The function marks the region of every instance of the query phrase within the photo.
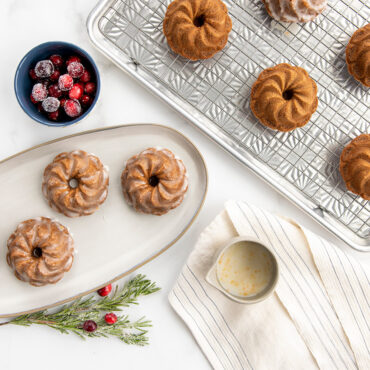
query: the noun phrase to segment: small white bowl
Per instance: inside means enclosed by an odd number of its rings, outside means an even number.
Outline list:
[[[258,239],[253,237],[245,236],[240,236],[234,238],[229,241],[226,245],[220,252],[217,257],[215,262],[209,271],[206,276],[206,281],[226,295],[229,298],[239,303],[247,304],[251,304],[259,302],[267,298],[274,290],[278,281],[279,275],[279,268],[276,256],[265,244]],[[253,246],[260,248],[267,252],[272,262],[271,272],[271,278],[269,282],[263,290],[253,295],[247,296],[232,295],[220,282],[218,275],[218,271],[217,267],[220,259],[229,248],[239,242],[249,242],[253,243]],[[248,246],[246,243],[246,249]]]

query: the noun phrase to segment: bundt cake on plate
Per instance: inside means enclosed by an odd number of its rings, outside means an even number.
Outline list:
[[[129,159],[123,172],[121,178],[122,187],[124,196],[129,205],[133,206],[136,211],[149,214],[162,215],[175,208],[180,205],[188,188],[187,172],[183,162],[179,159],[168,149],[163,149],[149,148]]]
[[[225,4],[220,0],[175,0],[168,6],[163,23],[163,30],[169,45],[174,52],[186,58],[193,60],[206,59],[210,58],[225,47],[228,39],[228,35],[232,27],[232,22]]]

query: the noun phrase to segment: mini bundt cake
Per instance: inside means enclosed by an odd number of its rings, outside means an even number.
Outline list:
[[[181,203],[188,188],[188,182],[186,169],[182,161],[176,157],[169,149],[161,149],[149,148],[129,159],[123,172],[121,178],[123,194],[129,205],[133,206],[136,211],[149,214],[162,215],[174,208],[178,207]]]
[[[349,73],[358,81],[362,83],[365,87],[370,87],[370,23],[357,30],[352,36],[346,48],[346,60]]]
[[[348,190],[355,194],[359,195],[366,200],[370,200],[370,134],[362,134],[350,142],[343,150],[340,159],[340,164],[339,166],[340,172]]]
[[[15,231],[9,238],[7,244],[8,249],[7,258],[7,263],[14,271],[15,275],[18,279],[29,283],[34,286],[41,286],[58,282],[71,267],[73,262],[74,244],[73,240],[67,228],[59,223],[48,218],[41,217],[39,218],[27,220],[19,224]]]
[[[283,63],[270,68],[265,69],[259,76],[257,80],[252,87],[250,107],[254,114],[262,124],[276,130],[283,131],[290,131],[296,128],[304,126],[308,122],[318,106],[317,89],[317,85],[303,68],[293,66]]]
[[[42,189],[44,195],[52,208],[68,217],[75,217],[89,215],[96,211],[105,200],[108,194],[109,178],[107,169],[96,156],[87,153],[81,150],[62,153],[55,157],[53,161],[45,169],[43,178]]]
[[[325,9],[327,4],[327,0],[263,0],[267,11],[269,15],[278,21],[285,22],[297,23],[304,22],[308,22],[314,20]]]
[[[175,0],[168,6],[163,25],[163,30],[169,45],[174,52],[192,60],[206,59],[210,58],[225,47],[228,39],[228,35],[232,27],[232,22],[225,4],[220,0]]]

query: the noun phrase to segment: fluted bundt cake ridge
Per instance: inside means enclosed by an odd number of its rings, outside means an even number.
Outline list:
[[[309,121],[311,116],[315,111],[318,105],[317,90],[317,85],[309,76],[306,70],[302,68],[283,63],[262,71],[257,80],[252,87],[250,107],[254,114],[259,120],[263,124],[273,129],[281,131],[290,131],[298,127],[302,127]]]
[[[359,195],[366,200],[370,200],[370,134],[362,134],[350,142],[343,150],[340,159],[340,172],[348,190],[355,194]]]
[[[69,271],[73,262],[74,245],[73,240],[66,227],[57,222],[45,217],[38,218],[27,220],[19,224],[16,230],[9,238],[7,244],[8,250],[7,257],[7,261],[9,265],[14,271],[17,278],[30,284],[36,286],[41,286],[58,282],[63,276],[65,272]]]
[[[193,60],[206,59],[211,58],[214,54],[223,49],[227,42],[229,33],[232,27],[232,22],[225,4],[220,0],[175,0],[168,6],[163,24],[163,31],[172,50],[186,58]]]
[[[186,169],[182,161],[176,157],[169,149],[163,149],[149,148],[129,159],[123,172],[121,178],[123,194],[129,205],[133,206],[136,211],[149,214],[160,215],[164,214],[180,205],[188,188],[188,182]]]

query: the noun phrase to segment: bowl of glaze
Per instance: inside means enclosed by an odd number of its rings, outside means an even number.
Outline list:
[[[21,60],[16,70],[14,81],[14,88],[16,97],[21,107],[26,114],[34,120],[40,123],[48,126],[59,127],[68,126],[77,123],[86,117],[93,109],[99,97],[100,89],[100,75],[97,67],[93,59],[86,51],[75,45],[67,42],[59,41],[54,41],[41,44],[30,50]],[[49,120],[47,116],[37,110],[37,104],[33,104],[30,99],[33,84],[35,83],[29,76],[29,70],[33,68],[38,61],[47,59],[54,54],[58,54],[65,58],[74,55],[78,56],[81,60],[82,64],[91,72],[91,81],[96,83],[96,90],[94,98],[91,104],[80,116],[73,118],[68,118],[58,121]]]
[[[250,304],[259,302],[271,295],[275,288],[279,277],[279,268],[276,256],[269,247],[259,240],[253,237],[241,236],[232,239],[221,249],[214,263],[206,276],[206,281],[219,290],[229,298],[239,303]]]

